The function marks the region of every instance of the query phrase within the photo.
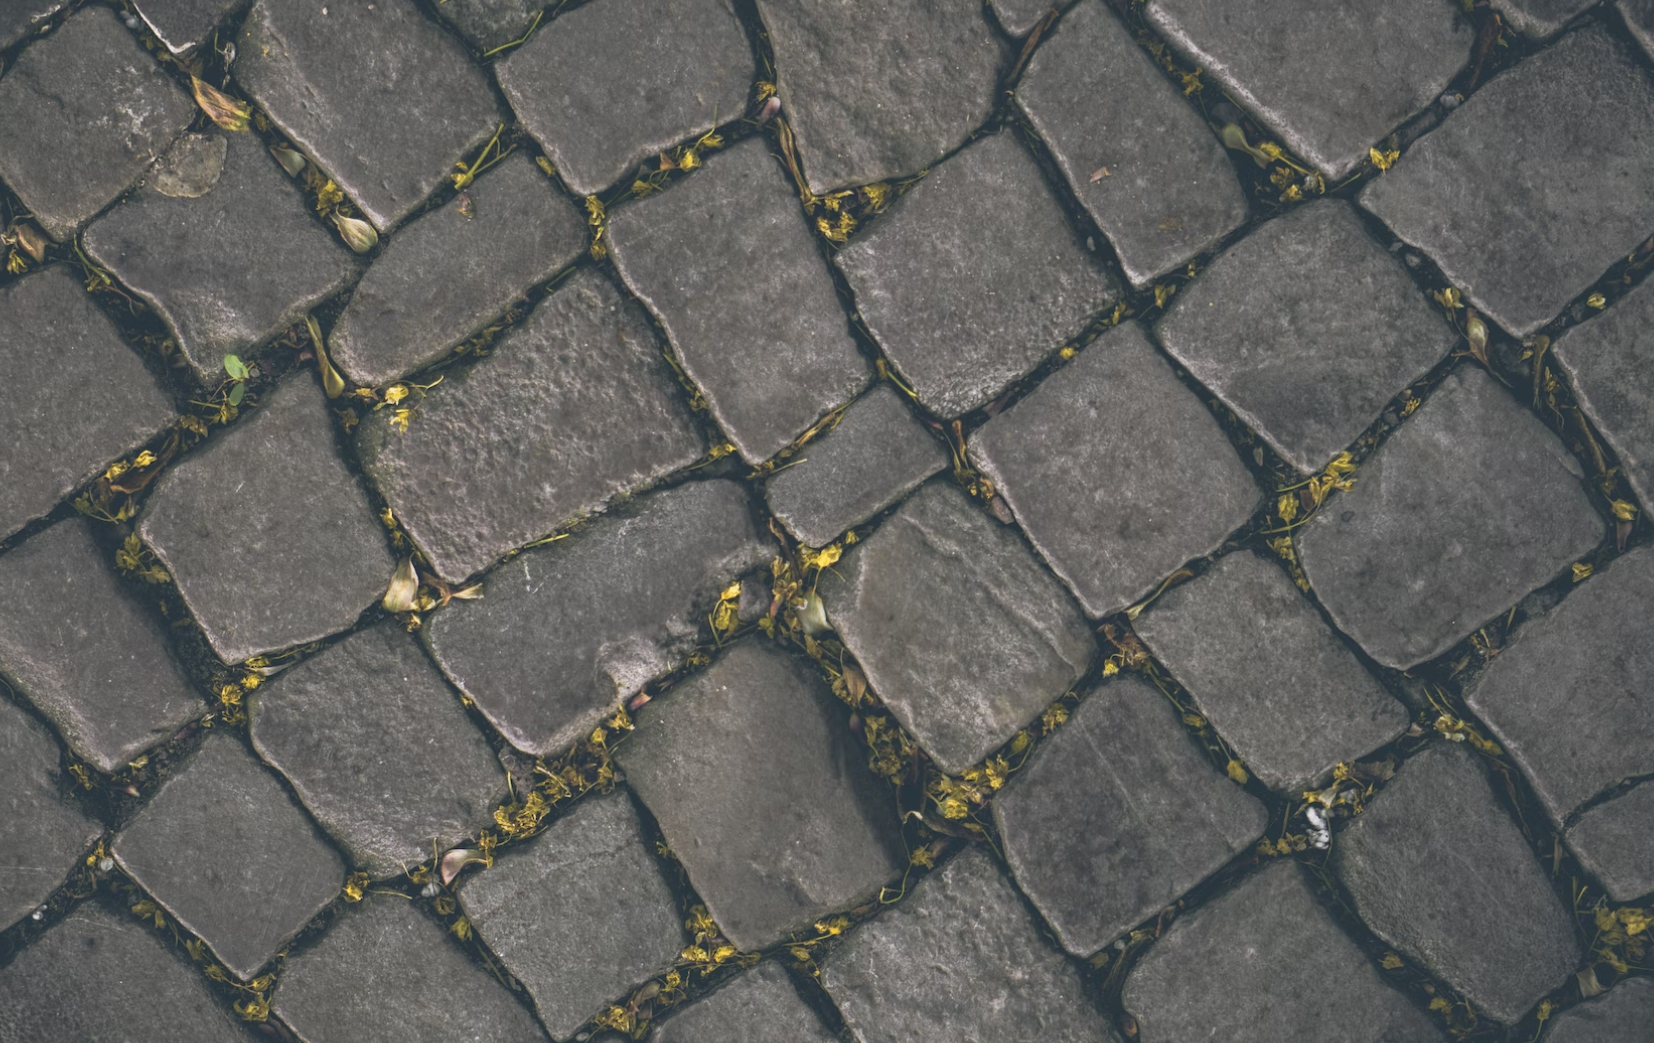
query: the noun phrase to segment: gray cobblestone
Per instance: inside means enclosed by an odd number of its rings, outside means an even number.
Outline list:
[[[185,54],[201,46],[225,18],[240,6],[238,0],[134,0],[132,7],[155,35],[173,54]],[[233,37],[233,30],[222,35],[226,38]]]
[[[1600,317],[1576,327],[1556,341],[1554,355],[1567,374],[1583,408],[1615,451],[1624,475],[1643,503],[1654,503],[1654,374],[1654,281],[1645,281]]]
[[[37,909],[66,880],[75,861],[102,831],[66,794],[71,783],[60,767],[60,752],[48,729],[5,699],[0,697],[0,801],[0,909],[0,931]],[[0,1013],[0,1031],[5,1030],[7,1018]],[[6,1008],[4,993],[0,991],[0,1012]]]
[[[1628,978],[1604,995],[1574,1007],[1556,1016],[1550,1033],[1544,1037],[1546,1043],[1637,1043],[1646,1038],[1646,1028],[1654,1019],[1654,982],[1647,978]]]

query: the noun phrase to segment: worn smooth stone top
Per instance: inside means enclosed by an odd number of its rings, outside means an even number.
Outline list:
[[[1619,0],[1618,7],[1620,12],[1633,36],[1637,38],[1650,57],[1654,57],[1654,0]]]
[[[0,697],[0,931],[32,912],[64,883],[76,859],[103,830],[65,795],[71,783],[60,769],[60,749],[47,728],[5,699]],[[0,986],[0,1011],[4,1010],[5,989]],[[0,1031],[4,1031],[7,1021],[0,1013]]]
[[[1494,0],[1493,6],[1498,9],[1504,20],[1519,32],[1531,38],[1542,39],[1556,34],[1573,18],[1595,4],[1595,0]]]
[[[453,347],[480,331],[533,285],[549,278],[586,250],[586,220],[524,154],[516,154],[483,175],[446,206],[419,219],[393,237],[357,286],[328,339],[332,359],[356,384],[382,385],[446,356]],[[470,216],[462,211],[469,199]]]
[[[1555,1017],[1544,1043],[1646,1043],[1648,1026],[1654,1023],[1654,979],[1639,977],[1623,980],[1602,996],[1570,1008]]]
[[[1381,663],[1404,670],[1442,653],[1596,546],[1606,531],[1577,478],[1578,465],[1551,432],[1481,369],[1464,366],[1445,380],[1406,425],[1393,434],[1359,470],[1353,491],[1334,496],[1300,532],[1297,551],[1307,576],[1336,625]]]
[[[0,9],[0,48],[4,48],[36,31],[38,27],[66,5],[67,0],[14,0]]]
[[[730,0],[667,0],[650,4],[598,4],[581,7],[560,16],[494,67],[502,90],[528,131],[540,142],[568,186],[581,195],[597,194],[632,171],[637,164],[743,113],[753,75],[753,54]]]
[[[809,189],[817,194],[917,173],[959,145],[991,115],[1003,51],[974,0],[760,0],[756,4],[775,53],[778,94],[794,131]]]
[[[1554,344],[1553,355],[1567,374],[1582,408],[1614,450],[1623,473],[1643,504],[1654,504],[1654,280],[1646,280],[1602,315],[1569,330]]]
[[[1321,200],[1276,218],[1220,256],[1199,279],[1185,287],[1156,329],[1162,345],[1300,472],[1315,473],[1370,426],[1390,399],[1448,355],[1459,339],[1406,274],[1401,265],[1369,236],[1356,212],[1342,200]]]
[[[835,289],[791,188],[762,137],[755,137],[707,160],[706,168],[660,194],[618,210],[609,221],[613,260],[626,282],[660,319],[686,374],[703,391],[712,413],[745,460],[756,465],[777,453],[822,415],[854,396],[869,382],[869,368],[853,341]]]
[[[1507,1023],[1517,1021],[1534,1002],[1569,978],[1582,957],[1571,918],[1523,836],[1496,799],[1473,754],[1441,742],[1406,761],[1393,780],[1333,842],[1331,866],[1351,893],[1357,914],[1383,940],[1432,970],[1493,1018]]]
[[[789,655],[753,638],[729,650],[710,669],[674,687],[668,696],[641,713],[633,737],[616,752],[628,782],[649,808],[714,919],[737,947],[752,951],[785,939],[787,932],[858,903],[901,874],[906,862],[891,790],[867,769],[865,750],[847,727],[848,709],[831,694],[812,661]],[[719,770],[708,773],[707,754],[718,749]]]
[[[1209,412],[1151,347],[1137,326],[1128,323],[1105,334],[1072,362],[1051,374],[1033,393],[980,428],[970,440],[971,457],[995,485],[1038,550],[1094,618],[1112,614],[1144,596],[1186,560],[1214,552],[1258,507],[1262,494]]]
[[[1368,149],[1434,100],[1470,58],[1475,33],[1454,6],[1434,0],[1363,0],[1357,3],[1325,4],[1315,0],[1152,0],[1145,11],[1150,22],[1230,95],[1281,136],[1286,145],[1332,179],[1342,179],[1368,158]]]
[[[913,187],[873,224],[837,254],[837,264],[846,276],[868,328],[929,410],[953,418],[986,403],[1012,382],[1026,375],[1117,296],[1115,281],[1077,239],[1031,156],[1009,132],[975,141]]]
[[[238,0],[134,0],[132,7],[160,41],[174,54],[182,54],[199,46],[212,34],[222,20],[240,5]],[[222,35],[226,42],[233,38],[233,31]]]
[[[1395,167],[1363,190],[1360,201],[1405,240],[1432,256],[1448,279],[1495,322],[1519,337],[1541,328],[1654,229],[1654,180],[1644,176],[1654,161],[1654,81],[1622,45],[1598,25],[1575,32],[1491,80],[1448,116],[1441,126],[1415,143]]]
[[[951,481],[936,479],[916,493],[869,538],[855,546],[817,585],[830,621],[863,668],[873,690],[943,770],[955,775],[985,757],[1069,688],[1086,670],[1097,649],[1088,627],[1073,601],[1013,533],[973,505]]]
[[[544,0],[447,0],[435,8],[435,12],[478,50],[487,52],[521,40],[536,23],[536,16],[545,5]]]
[[[500,120],[487,79],[461,46],[409,0],[380,0],[373,4],[327,0],[258,0],[236,41],[235,78],[263,108],[273,123],[322,167],[381,232],[395,225],[445,181],[449,171],[488,141]]]
[[[1139,288],[1211,247],[1248,218],[1248,201],[1218,138],[1102,0],[1082,0],[1061,20],[1055,33],[1038,48],[1016,90],[1017,103],[1048,146],[1077,198],[1111,242],[1130,281]]]
[[[1583,813],[1577,823],[1565,831],[1566,840],[1584,867],[1600,879],[1612,899],[1617,902],[1629,902],[1654,891],[1654,840],[1647,825],[1654,820],[1654,786],[1644,782],[1626,793]]]
[[[833,1043],[838,1038],[827,1031],[816,1014],[803,1001],[780,964],[766,961],[709,996],[693,1003],[668,1018],[653,1034],[654,1043],[774,1043],[780,1039],[794,1043]]]
[[[113,459],[139,447],[176,416],[170,400],[66,268],[53,266],[0,288],[0,432],[0,540],[47,513],[72,492],[101,473]]]

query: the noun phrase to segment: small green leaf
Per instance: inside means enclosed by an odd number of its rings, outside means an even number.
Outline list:
[[[245,390],[245,384],[239,382],[234,384],[229,393],[228,400],[229,404],[233,406],[239,406],[244,398]]]
[[[237,380],[244,380],[248,378],[249,372],[247,367],[237,355],[227,354],[223,359],[224,368],[230,377]]]

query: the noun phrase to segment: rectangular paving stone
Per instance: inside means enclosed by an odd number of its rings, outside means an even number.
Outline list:
[[[609,229],[614,263],[629,286],[658,316],[685,371],[705,395],[712,414],[745,460],[756,465],[776,454],[821,416],[857,394],[870,381],[869,367],[852,340],[835,289],[785,175],[759,136],[708,159],[705,169],[665,192],[620,209],[611,217]]]
[[[1211,553],[1258,508],[1262,494],[1204,404],[1182,384],[1133,323],[1109,331],[1066,366],[1052,373],[1033,393],[980,428],[970,439],[971,457],[994,484],[1043,558],[1075,593],[1088,614],[1098,618],[1121,610],[1150,592],[1185,561]]]
[[[979,139],[938,167],[836,255],[868,328],[927,409],[945,417],[957,416],[986,403],[1012,382],[1028,374],[1118,295],[1114,280],[1078,240],[1030,154],[1008,132]]]
[[[0,696],[0,931],[33,912],[66,881],[77,859],[103,831],[101,825],[86,814],[68,794],[73,782],[62,769],[60,750],[50,731],[20,708]],[[4,971],[0,971],[0,1011],[5,1005]],[[8,1023],[0,1017],[0,1027]]]
[[[1602,26],[1592,26],[1570,34],[1540,53],[1495,77],[1410,148],[1395,167],[1363,190],[1359,201],[1406,241],[1427,253],[1468,300],[1510,333],[1521,336],[1537,331],[1644,239],[1654,227],[1654,181],[1643,175],[1654,161],[1654,79]],[[1469,183],[1479,187],[1474,193],[1456,190]],[[1553,185],[1568,185],[1568,192],[1548,191]]]
[[[399,430],[392,410],[376,410],[358,430],[357,449],[363,468],[439,575],[456,584],[510,551],[694,462],[704,452],[704,441],[663,357],[648,318],[595,270],[581,269],[538,305],[528,320],[505,335],[489,355],[470,366],[446,370],[443,383],[419,399],[407,430]]]
[[[1550,1033],[1545,1037],[1546,1043],[1642,1043],[1647,1037],[1647,1027],[1654,1022],[1654,980],[1644,977],[1624,979],[1602,996],[1570,1008],[1555,1017]]]
[[[476,49],[485,53],[521,39],[535,22],[535,16],[546,6],[543,0],[448,0],[436,7],[436,13]]]
[[[834,569],[821,575],[817,589],[831,623],[864,670],[872,689],[943,770],[955,775],[981,760],[1061,695],[1085,672],[1097,650],[1089,628],[1067,593],[1013,533],[978,509],[952,481],[940,478],[923,487],[869,537],[851,549]]]
[[[197,48],[211,37],[225,17],[241,6],[239,0],[133,0],[132,8],[172,54],[183,54]],[[224,33],[220,39],[228,43],[233,37],[233,30]]]
[[[1617,902],[1629,902],[1654,891],[1654,849],[1647,826],[1654,818],[1654,786],[1641,784],[1624,794],[1586,811],[1564,834],[1568,844],[1583,866],[1600,880],[1611,898]]]
[[[1535,39],[1545,39],[1561,31],[1569,21],[1595,4],[1595,0],[1496,0],[1493,4],[1507,24],[1525,36]]]
[[[1568,331],[1554,343],[1553,354],[1567,375],[1582,408],[1617,455],[1621,471],[1643,504],[1654,504],[1654,280],[1646,280],[1604,313]]]
[[[779,1039],[794,1043],[833,1043],[838,1038],[827,1031],[818,1017],[802,999],[781,966],[773,961],[760,964],[704,999],[697,1000],[671,1016],[654,1032],[654,1043],[770,1043]]]
[[[67,5],[67,0],[14,0],[0,9],[0,48],[10,47],[13,43],[39,31],[39,27],[58,11]]]
[[[1248,201],[1223,146],[1202,118],[1101,0],[1080,0],[1058,24],[1056,32],[1041,42],[1016,89],[1017,104],[1048,147],[1074,194],[1111,242],[1130,281],[1139,288],[1210,248],[1248,219]],[[1036,18],[1048,9],[1041,3]]]

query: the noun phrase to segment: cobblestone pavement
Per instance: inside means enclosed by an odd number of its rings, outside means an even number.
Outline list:
[[[1654,1],[1637,0],[717,0],[0,0],[0,1043],[579,1041],[882,1043],[1652,1043],[1654,1015],[1654,357]]]

